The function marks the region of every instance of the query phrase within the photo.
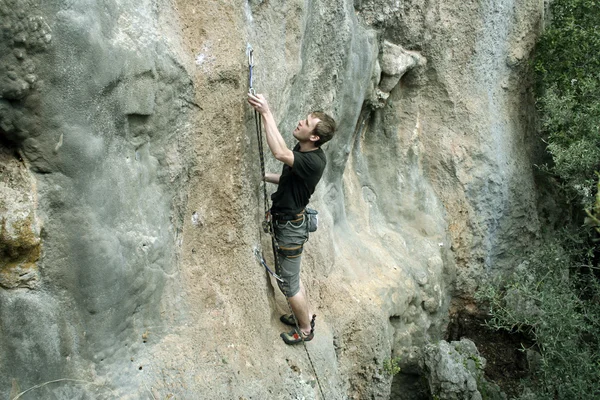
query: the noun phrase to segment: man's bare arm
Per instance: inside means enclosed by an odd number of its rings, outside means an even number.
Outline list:
[[[265,175],[265,179],[263,179],[267,182],[275,184],[279,184],[281,174],[270,173],[266,173]]]
[[[290,166],[293,166],[294,156],[293,151],[287,148],[286,144],[277,127],[276,123],[265,98],[262,94],[253,95],[249,93],[248,96],[248,102],[261,114],[266,136],[267,143],[272,153],[277,160],[281,161]]]

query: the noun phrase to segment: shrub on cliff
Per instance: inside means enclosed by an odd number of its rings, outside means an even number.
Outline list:
[[[477,295],[479,301],[488,304],[491,317],[487,323],[492,329],[523,333],[535,341],[534,349],[522,349],[522,351],[533,350],[541,356],[536,366],[530,365],[531,378],[525,382],[523,399],[572,399],[597,398],[600,381],[600,355],[598,351],[600,344],[600,286],[592,274],[580,274],[575,267],[586,257],[579,248],[565,248],[566,239],[557,239],[545,243],[535,251],[503,282],[495,282],[481,289]]]
[[[585,399],[600,398],[600,293],[597,239],[600,231],[600,198],[597,172],[600,168],[600,0],[554,0],[550,5],[551,22],[536,47],[535,62],[537,99],[542,125],[542,133],[553,162],[547,169],[556,176],[563,194],[574,207],[571,223],[560,232],[548,232],[545,241],[527,257],[525,261],[501,282],[491,283],[479,290],[478,299],[490,306],[489,327],[525,333],[535,342],[534,350],[540,357],[535,367],[531,366],[531,377],[523,385],[522,399]],[[586,215],[588,224],[582,224]]]
[[[537,79],[538,104],[542,121],[542,128],[548,143],[548,149],[552,156],[554,165],[551,169],[562,181],[567,194],[586,208],[592,205],[594,198],[596,177],[595,173],[600,165],[600,1],[588,0],[554,0],[550,6],[551,24],[547,27],[536,48],[535,70]]]

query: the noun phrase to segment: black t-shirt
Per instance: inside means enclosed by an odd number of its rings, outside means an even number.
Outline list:
[[[321,148],[307,152],[301,152],[299,144],[293,148],[294,156],[293,168],[284,163],[281,174],[277,191],[271,197],[273,203],[272,208],[273,212],[288,214],[298,214],[305,208],[318,183],[321,178],[326,165],[326,157],[324,152]]]

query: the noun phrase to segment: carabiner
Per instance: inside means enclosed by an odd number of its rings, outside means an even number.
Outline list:
[[[253,49],[252,47],[248,42],[247,47],[248,62],[249,70],[249,92],[253,95],[255,95],[255,91],[253,87]]]

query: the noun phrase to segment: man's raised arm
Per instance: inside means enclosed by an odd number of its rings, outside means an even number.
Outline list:
[[[287,146],[277,127],[276,123],[265,98],[263,95],[259,94],[254,95],[249,93],[248,96],[248,102],[261,114],[266,136],[267,143],[272,153],[277,160],[281,161],[290,166],[293,166],[294,154]]]

